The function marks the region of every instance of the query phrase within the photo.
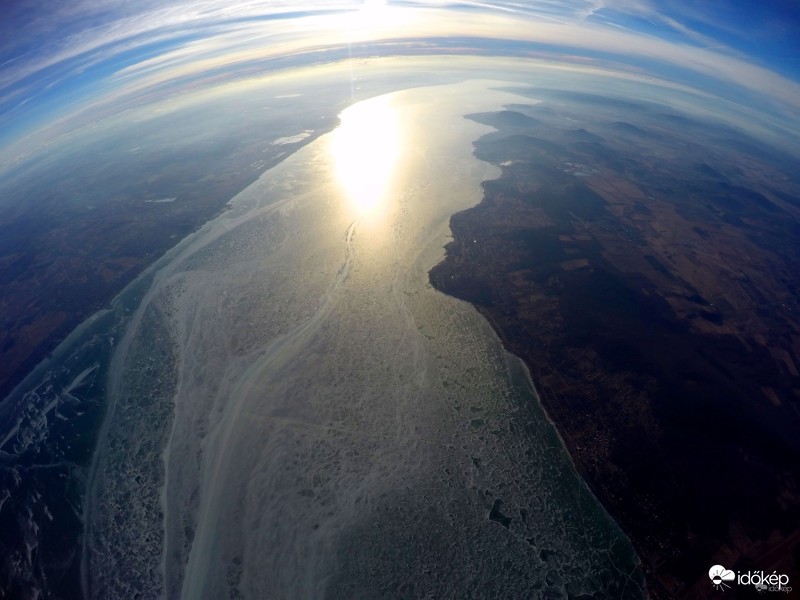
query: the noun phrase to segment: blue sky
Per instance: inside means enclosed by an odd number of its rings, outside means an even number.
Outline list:
[[[5,0],[0,11],[0,152],[36,129],[64,124],[77,115],[102,115],[170,93],[222,72],[236,78],[238,68],[248,74],[304,61],[330,50],[332,56],[342,56],[342,49],[391,38],[390,52],[403,54],[403,40],[429,40],[430,51],[448,47],[448,39],[473,38],[511,55],[531,49],[548,50],[554,56],[599,58],[628,64],[632,70],[719,90],[742,89],[742,101],[760,102],[760,109],[774,111],[778,118],[799,120],[800,108],[800,4],[795,0],[768,0],[761,2],[711,0],[703,2],[634,0],[447,1],[377,0],[329,0],[301,3],[284,0],[245,0],[239,3],[220,0],[77,0],[62,3]]]

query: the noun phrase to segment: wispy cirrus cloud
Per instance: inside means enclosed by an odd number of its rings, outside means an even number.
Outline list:
[[[217,0],[185,1],[143,0],[134,4],[118,0],[84,0],[54,7],[31,2],[15,2],[0,25],[0,125],[17,134],[30,122],[47,114],[65,114],[101,104],[124,106],[126,98],[140,98],[149,91],[225,69],[234,76],[239,66],[249,74],[258,63],[267,68],[281,57],[299,56],[316,49],[385,40],[472,38],[518,43],[507,47],[509,53],[518,52],[522,42],[572,54],[613,56],[638,68],[649,64],[656,72],[668,73],[744,89],[784,116],[800,110],[800,87],[795,79],[778,73],[761,59],[727,43],[736,38],[732,32],[722,40],[711,33],[736,29],[732,20],[716,27],[703,12],[670,2],[656,4],[648,0],[541,0],[536,2],[480,1],[397,0],[366,22],[357,18],[361,1],[321,0],[300,5],[286,0],[249,0],[233,3]]]

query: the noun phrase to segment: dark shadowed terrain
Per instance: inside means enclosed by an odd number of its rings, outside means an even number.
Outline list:
[[[572,93],[536,90],[543,104],[507,106],[504,112],[469,115],[471,119],[498,128],[475,144],[476,156],[502,167],[502,177],[484,184],[484,199],[478,206],[453,216],[446,259],[429,273],[432,283],[440,290],[473,303],[492,324],[508,348],[527,362],[543,403],[592,489],[631,537],[641,555],[653,598],[708,597],[708,567],[718,563],[737,569],[778,570],[796,579],[800,557],[800,283],[800,189],[797,163],[726,126],[680,115],[657,106]]]
[[[0,400],[67,335],[82,321],[108,304],[113,297],[163,253],[223,210],[228,200],[257,179],[261,173],[336,124],[333,120],[307,137],[296,142],[273,145],[264,140],[259,130],[240,126],[217,138],[203,139],[178,152],[166,142],[157,147],[144,133],[141,138],[117,138],[75,149],[70,157],[57,156],[50,165],[37,163],[5,183],[0,217]],[[303,121],[288,121],[271,136],[278,138],[302,131]]]

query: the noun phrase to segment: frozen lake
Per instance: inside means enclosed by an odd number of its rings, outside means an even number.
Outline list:
[[[450,215],[480,202],[482,181],[499,176],[499,170],[472,157],[472,142],[491,129],[462,118],[464,114],[498,109],[521,98],[491,89],[501,83],[473,81],[460,84],[407,90],[357,103],[343,113],[341,126],[286,159],[233,199],[229,211],[183,242],[156,273],[113,357],[108,385],[110,402],[87,508],[84,580],[93,597],[232,598],[563,598],[596,592],[599,597],[642,598],[632,546],[577,476],[552,426],[543,414],[522,363],[504,351],[490,328],[472,307],[432,290],[426,273],[443,257]]]

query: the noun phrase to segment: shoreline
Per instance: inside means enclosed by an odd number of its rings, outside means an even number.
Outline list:
[[[44,579],[46,589],[69,598],[79,598],[87,586],[84,564],[88,526],[86,520],[91,500],[89,496],[97,463],[97,448],[101,443],[109,421],[111,404],[106,389],[111,359],[123,338],[130,317],[135,314],[148,286],[161,267],[210,224],[230,210],[233,198],[303,147],[329,131],[333,126],[316,131],[291,147],[283,146],[283,154],[232,196],[220,200],[218,209],[175,243],[158,254],[147,255],[139,271],[116,290],[98,311],[81,315],[65,337],[52,336],[50,348],[22,378],[0,399],[0,409],[7,418],[9,431],[6,436],[12,468],[8,472],[23,471],[21,483],[9,482],[10,495],[2,513],[6,519],[31,509],[31,520],[23,519],[14,522],[0,542],[16,550],[15,540],[30,536],[39,550],[31,564],[20,564],[7,573],[10,585],[20,586],[19,591],[41,587]],[[28,474],[37,461],[54,462],[57,458],[60,466],[46,470],[38,469],[34,478]],[[47,414],[52,411],[62,416],[39,432],[40,422],[48,423]],[[48,541],[65,537],[76,542],[67,546]],[[91,377],[80,378],[88,365],[92,368]],[[55,519],[45,519],[51,511]]]
[[[201,186],[187,190],[185,194],[165,199],[132,198],[123,209],[113,205],[108,208],[114,211],[130,211],[129,223],[118,223],[119,218],[113,214],[100,218],[92,213],[60,228],[57,224],[50,226],[63,235],[91,258],[81,257],[80,263],[72,264],[69,248],[59,273],[45,273],[36,285],[45,289],[26,300],[25,320],[31,322],[29,337],[33,336],[35,347],[31,347],[21,335],[21,316],[8,325],[7,339],[0,356],[5,366],[0,374],[0,405],[24,387],[26,380],[53,356],[62,344],[68,343],[74,331],[99,314],[109,311],[115,299],[178,244],[227,211],[230,200],[297,151],[335,128],[334,120],[295,142],[275,145],[269,149],[275,154],[238,171],[228,180],[225,173],[218,173],[220,181],[209,191]],[[108,223],[115,227],[113,239],[106,239],[101,230]],[[142,236],[152,237],[152,244],[136,246]],[[102,258],[96,255],[100,243],[108,245]],[[31,236],[53,233],[47,230],[30,232]],[[14,294],[15,280],[10,280],[9,293]],[[87,281],[77,288],[77,282],[88,277]],[[83,302],[77,303],[77,296],[83,297]]]
[[[484,182],[482,203],[451,217],[452,241],[446,245],[446,258],[429,272],[431,284],[439,291],[471,303],[496,333],[506,349],[524,362],[548,419],[553,423],[577,470],[595,496],[635,544],[652,598],[701,597],[707,593],[707,564],[747,565],[791,572],[792,524],[799,507],[789,502],[779,508],[774,496],[793,497],[797,474],[791,460],[800,451],[789,437],[795,420],[780,403],[765,412],[762,401],[789,395],[799,382],[759,347],[757,326],[722,300],[732,284],[723,278],[714,290],[673,257],[687,252],[686,246],[664,244],[661,220],[669,216],[675,232],[705,227],[695,234],[710,245],[728,243],[713,232],[733,224],[713,212],[699,221],[672,208],[677,202],[658,189],[663,180],[648,183],[646,165],[636,165],[621,154],[611,133],[551,127],[538,117],[540,106],[515,105],[513,110],[466,116],[497,129],[474,143],[476,157],[503,168],[500,178]],[[781,271],[770,256],[752,250],[747,258],[759,267],[742,264],[733,266],[766,275]],[[720,188],[747,198],[756,192],[718,181],[690,181],[708,195]],[[772,227],[769,205],[742,205],[749,222]],[[773,382],[760,399],[754,383],[758,376]],[[761,457],[759,466],[725,448]],[[756,491],[735,470],[763,483]],[[780,328],[765,320],[764,336]],[[745,227],[737,244],[752,243]],[[789,315],[783,317],[786,329],[798,327]],[[744,532],[744,542],[731,537],[736,530]],[[674,188],[683,180],[666,177]],[[741,428],[757,426],[751,435]],[[744,348],[738,339],[753,340]],[[725,508],[715,516],[712,506]],[[705,258],[692,254],[695,263]]]

